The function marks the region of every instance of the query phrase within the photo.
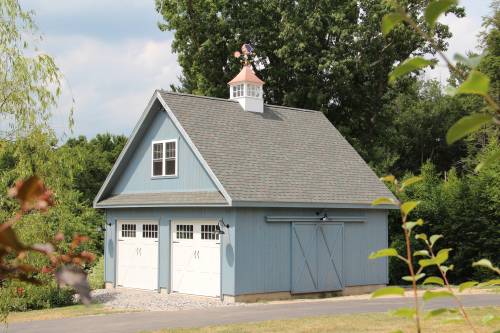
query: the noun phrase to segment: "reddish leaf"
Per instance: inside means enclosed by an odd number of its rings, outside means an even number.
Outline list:
[[[35,244],[31,246],[31,249],[42,253],[49,254],[53,253],[55,250],[53,245],[49,243],[44,243],[46,244]]]
[[[41,179],[36,176],[32,176],[24,181],[18,181],[13,188],[8,191],[9,196],[16,198],[20,202],[21,206],[21,210],[26,211],[33,209],[44,210],[53,205],[52,192],[46,188]]]
[[[12,228],[12,223],[3,223],[5,224],[0,225],[0,245],[4,245],[3,246],[11,249],[17,251],[22,251],[26,249],[26,247],[21,243],[17,237],[17,236]]]
[[[18,264],[16,268],[21,271],[25,273],[33,273],[38,271],[35,267],[27,264]]]
[[[92,253],[87,251],[83,251],[80,253],[80,257],[87,261],[89,263],[94,261],[95,259],[95,255]]]
[[[56,242],[60,242],[64,240],[64,238],[65,238],[63,233],[62,232],[58,232],[55,236],[54,239]]]

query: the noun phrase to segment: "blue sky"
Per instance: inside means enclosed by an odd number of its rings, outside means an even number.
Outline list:
[[[65,90],[54,116],[54,125],[61,134],[67,127],[66,117],[73,97],[75,101],[75,126],[73,135],[85,134],[90,137],[98,133],[106,132],[129,135],[133,127],[143,111],[154,90],[158,88],[167,88],[173,83],[177,83],[180,70],[176,55],[171,52],[172,32],[162,32],[156,27],[159,18],[154,9],[154,0],[21,0],[22,7],[36,11],[35,19],[44,37],[40,48],[54,57],[65,77]],[[481,27],[481,17],[489,13],[490,0],[462,0],[460,4],[466,7],[467,17],[459,20],[451,16],[443,17],[442,22],[449,24],[454,36],[450,42],[449,54],[475,49],[476,36]],[[445,67],[439,67],[426,75],[443,80],[447,78]]]

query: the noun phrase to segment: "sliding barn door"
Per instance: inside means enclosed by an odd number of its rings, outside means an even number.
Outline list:
[[[292,293],[299,293],[332,291],[341,290],[343,287],[342,268],[343,248],[343,224],[339,223],[292,223]]]

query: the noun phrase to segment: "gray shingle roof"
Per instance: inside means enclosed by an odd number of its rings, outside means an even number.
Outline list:
[[[321,112],[300,109],[266,105],[263,114],[244,111],[236,101],[173,93],[161,91],[160,94],[165,101],[234,202],[247,201],[260,202],[369,204],[376,198],[382,196],[393,197],[391,193],[347,141]]]
[[[215,205],[228,204],[220,192],[162,192],[160,193],[133,193],[114,195],[107,198],[97,203],[96,207],[122,206],[126,207],[133,206],[166,206],[170,205],[174,206],[185,205]]]

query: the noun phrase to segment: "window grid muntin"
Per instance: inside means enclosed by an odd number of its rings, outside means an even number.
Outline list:
[[[209,225],[201,225],[201,239],[204,240],[219,240],[219,230],[220,230],[218,225],[211,224]]]
[[[256,85],[250,84],[247,85],[248,90],[247,95],[251,97],[259,97],[260,95],[260,87]]]
[[[191,224],[183,225],[179,224],[177,225],[176,226],[176,238],[179,239],[193,239],[193,234],[194,236],[193,229],[193,225]]]
[[[244,96],[244,86],[243,84],[239,84],[234,86],[233,87],[233,97],[240,97]]]
[[[152,155],[152,177],[173,176],[177,176],[177,140],[165,140],[163,141],[157,141],[153,142]]]
[[[122,224],[121,227],[121,237],[126,238],[135,238],[136,236],[136,224]]]
[[[166,154],[165,152],[164,174],[168,176],[171,176],[176,174],[176,152],[177,146],[175,141],[170,141],[172,142],[166,142],[165,144],[165,148]]]
[[[156,224],[143,224],[142,235],[143,238],[158,238],[158,225]]]

